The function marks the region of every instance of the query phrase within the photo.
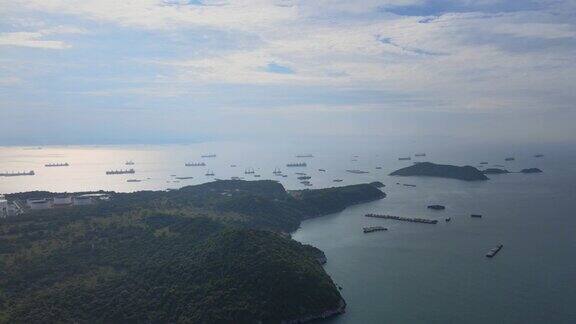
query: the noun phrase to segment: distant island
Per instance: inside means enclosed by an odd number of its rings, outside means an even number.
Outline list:
[[[131,193],[108,193],[110,199],[87,206],[31,211],[19,216],[0,220],[0,322],[13,323],[80,322],[124,323],[129,322],[252,323],[300,323],[345,312],[346,305],[337,287],[321,266],[326,260],[324,253],[316,248],[293,240],[288,233],[297,229],[303,219],[339,211],[351,205],[383,198],[385,194],[373,185],[364,184],[313,190],[286,191],[282,185],[273,181],[219,181],[168,191],[146,191]],[[16,201],[61,195],[44,191],[5,195],[9,200]]]
[[[394,176],[422,176],[446,178],[468,181],[472,181],[489,180],[481,171],[474,167],[470,166],[459,166],[436,164],[429,162],[421,162],[408,167],[403,168],[393,172],[389,175]]]
[[[487,174],[505,174],[510,173],[509,171],[505,169],[493,168],[488,168],[484,170],[483,169],[482,173]]]

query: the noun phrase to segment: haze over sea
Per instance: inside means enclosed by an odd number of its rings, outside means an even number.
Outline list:
[[[418,145],[414,143],[393,144],[374,141],[355,142],[343,141],[322,143],[317,141],[298,141],[290,143],[215,142],[180,145],[77,146],[0,147],[0,172],[35,170],[36,176],[0,178],[0,193],[40,190],[64,192],[99,190],[129,191],[169,189],[237,176],[248,180],[277,179],[288,189],[304,189],[294,172],[305,172],[312,176],[313,188],[377,181],[385,183],[386,199],[351,207],[340,213],[305,221],[293,235],[296,240],[313,245],[325,251],[328,258],[326,269],[336,283],[343,287],[342,293],[348,305],[346,314],[330,319],[329,323],[534,323],[539,322],[576,323],[576,264],[572,262],[576,254],[576,151],[569,146],[539,145]],[[541,168],[545,173],[491,175],[489,181],[469,182],[445,179],[412,177],[408,178],[390,177],[389,173],[416,161],[422,161],[477,166],[482,161],[490,162],[488,166],[501,164],[511,171],[532,167]],[[437,226],[365,218],[366,212],[439,219]],[[382,225],[388,228],[387,232],[362,234],[362,226]],[[136,174],[107,176],[106,170],[132,168],[136,169]],[[493,259],[485,258],[485,253],[498,244],[504,244],[502,251]],[[285,168],[286,162],[308,162],[307,168]],[[430,204],[445,204],[446,211],[431,211],[425,207]],[[70,162],[70,167],[45,168],[43,164]],[[205,162],[207,167],[184,167],[185,162]],[[254,168],[260,179],[244,174],[245,168]],[[361,169],[370,173],[360,175],[347,173],[346,169]],[[278,166],[288,178],[276,177],[271,173]],[[314,154],[313,158],[296,158],[295,154]],[[214,178],[204,176],[208,169],[216,173]],[[412,156],[412,161],[397,161],[402,156]],[[216,158],[200,158],[207,153],[217,154]],[[142,183],[127,183],[127,179],[142,179]],[[469,218],[472,213],[484,215],[481,219]],[[414,153],[427,153],[424,158],[415,158]],[[509,156],[516,157],[515,161],[503,162]],[[544,153],[544,158],[532,157],[537,153]],[[396,183],[417,185],[408,188]],[[174,176],[194,179],[176,180]],[[333,179],[343,179],[342,183],[334,183]],[[445,217],[452,217],[451,222],[444,222]],[[124,165],[132,159],[134,166]]]

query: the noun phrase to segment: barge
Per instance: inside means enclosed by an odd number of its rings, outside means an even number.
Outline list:
[[[403,221],[410,222],[418,223],[433,224],[437,224],[438,220],[427,219],[417,218],[413,218],[397,216],[390,215],[376,214],[366,214],[365,217],[377,218],[388,219]]]

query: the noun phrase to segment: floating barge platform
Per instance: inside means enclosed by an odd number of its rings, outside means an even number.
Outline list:
[[[428,219],[416,218],[405,217],[389,215],[373,214],[366,214],[365,217],[379,218],[386,219],[390,219],[403,221],[410,222],[418,223],[433,224],[437,224],[437,220]]]
[[[387,231],[387,228],[380,226],[372,226],[370,227],[364,227],[363,230],[364,233],[370,233],[380,231]]]

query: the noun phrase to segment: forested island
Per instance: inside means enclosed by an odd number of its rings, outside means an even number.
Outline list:
[[[437,177],[455,179],[467,181],[474,181],[489,180],[481,171],[474,167],[470,166],[458,166],[437,164],[429,162],[422,162],[395,171],[390,174],[392,176],[420,176]]]
[[[292,240],[288,233],[296,230],[303,219],[336,212],[354,204],[384,198],[385,194],[372,185],[366,184],[314,190],[287,191],[278,182],[266,181],[218,181],[171,191],[148,191],[132,193],[111,193],[111,199],[87,206],[30,212],[17,217],[0,220],[0,323],[103,322],[257,323],[302,322],[344,312],[345,303],[336,286],[321,266],[326,260],[322,250]],[[8,199],[25,199],[47,194],[43,191],[9,195]]]

